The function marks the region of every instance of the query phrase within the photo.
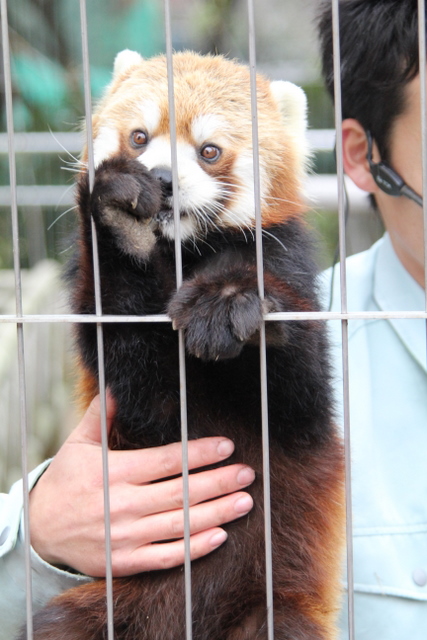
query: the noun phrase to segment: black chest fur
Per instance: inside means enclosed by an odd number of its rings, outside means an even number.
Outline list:
[[[187,376],[189,431],[191,438],[219,434],[236,436],[236,422],[245,425],[245,431],[260,433],[260,394],[258,334],[263,311],[316,310],[315,273],[310,241],[302,224],[294,219],[270,228],[264,242],[265,301],[261,302],[258,295],[254,239],[235,229],[211,232],[196,246],[190,242],[183,247],[183,287],[176,292],[174,243],[159,237],[148,258],[140,259],[125,254],[118,246],[114,231],[105,224],[102,209],[96,206],[97,184],[91,197],[88,193],[86,180],[79,183],[82,210],[81,242],[72,276],[75,312],[93,313],[95,309],[91,255],[90,212],[94,214],[98,234],[103,314],[140,316],[169,313],[175,326],[184,329],[187,349]],[[169,323],[153,322],[104,323],[106,381],[115,397],[118,408],[116,427],[122,447],[152,446],[180,439],[180,424],[177,333]],[[330,404],[329,377],[323,324],[311,321],[266,323],[270,434],[280,447],[316,446],[330,436]],[[86,367],[97,376],[97,355],[95,327],[85,323],[78,328],[79,349]],[[153,188],[151,177],[141,168],[141,181],[146,192]]]

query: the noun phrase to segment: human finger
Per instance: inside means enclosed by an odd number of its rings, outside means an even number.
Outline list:
[[[253,498],[246,492],[237,492],[217,499],[192,506],[189,510],[190,528],[191,535],[225,524],[245,515],[253,508]],[[129,536],[136,540],[153,543],[158,541],[179,539],[184,537],[184,509],[178,509],[174,511],[165,512],[145,517],[136,522],[131,531],[127,530],[128,539],[125,534],[122,541],[123,545],[127,544]],[[120,545],[119,541],[115,538],[115,544]]]
[[[77,427],[70,435],[66,442],[69,444],[93,444],[100,445],[102,441],[101,430],[101,398],[99,394],[94,397]],[[106,391],[106,419],[107,433],[109,432],[115,412],[115,404],[112,396],[108,389]]]
[[[251,484],[256,476],[254,472],[248,465],[234,464],[189,475],[189,504],[193,505],[237,491]],[[144,498],[139,504],[139,517],[182,508],[184,501],[183,479],[180,477],[144,486]],[[118,509],[122,508],[128,511],[132,511],[132,506],[122,502]],[[133,491],[132,499],[135,507],[138,503],[135,499],[137,491]]]
[[[118,553],[115,560],[113,557],[113,573],[115,577],[127,576],[146,571],[169,569],[183,564],[185,560],[185,544],[183,539],[170,542],[145,545],[141,546],[123,560]],[[227,534],[222,528],[214,528],[191,535],[189,543],[190,547],[190,556],[191,560],[195,560],[209,554],[223,544],[227,539]]]
[[[173,476],[182,473],[182,443],[178,442],[158,447],[128,451],[114,451],[110,453],[110,481],[120,477],[122,481],[134,484],[141,484]],[[227,438],[217,436],[188,441],[188,465],[191,470],[220,462],[230,456],[234,450],[234,443]]]

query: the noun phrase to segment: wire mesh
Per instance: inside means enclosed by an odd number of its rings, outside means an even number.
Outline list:
[[[270,473],[268,418],[267,370],[265,319],[263,321],[259,331],[260,339],[260,373],[261,395],[261,416],[263,459],[263,483],[265,552],[267,627],[268,639],[273,640],[274,636],[273,582],[271,520]],[[258,130],[257,98],[255,21],[253,0],[248,0],[249,63],[251,84],[252,134],[254,189],[256,252],[258,290],[260,299],[264,301],[264,284],[262,238],[261,202]]]
[[[22,471],[24,482],[24,515],[26,550],[28,640],[32,638],[32,610],[29,517],[26,444],[27,430],[24,333],[24,324],[51,323],[95,323],[97,327],[98,353],[102,407],[102,423],[105,509],[106,515],[106,553],[107,561],[106,600],[108,611],[108,640],[114,640],[114,628],[110,527],[109,516],[107,438],[102,329],[104,323],[169,322],[167,315],[147,316],[104,316],[102,312],[99,275],[95,273],[96,315],[78,316],[71,314],[23,314],[20,275],[19,242],[14,129],[13,122],[7,15],[7,0],[1,0],[3,55],[4,59],[11,201],[16,289],[16,314],[1,314],[0,323],[11,323],[17,326],[20,400],[21,411]],[[343,394],[344,402],[344,436],[346,457],[347,561],[349,640],[355,639],[353,557],[352,543],[350,410],[348,374],[348,321],[358,319],[370,320],[403,319],[427,319],[427,313],[420,311],[370,312],[348,312],[345,263],[346,253],[342,147],[339,30],[339,11],[338,0],[332,0],[334,39],[335,114],[340,235],[341,312],[326,312],[270,313],[265,315],[264,321],[321,320],[336,320],[342,323]],[[272,584],[273,572],[271,557],[271,514],[269,508],[268,462],[267,388],[265,348],[265,330],[264,325],[261,334],[260,365],[262,389],[263,440],[265,479],[264,497],[265,503],[266,561],[267,572],[266,605],[268,612],[268,638],[272,640],[274,636]],[[187,441],[184,340],[182,330],[179,335],[179,348],[185,527],[186,639],[191,640],[191,579]],[[252,0],[247,0],[249,56],[251,75],[251,93],[253,116],[253,131],[255,202],[257,225],[257,256],[259,291],[263,298],[262,247],[260,227],[260,209],[256,98],[256,61],[254,8]],[[94,167],[92,143],[88,39],[85,0],[80,1],[88,161],[90,182],[93,186]],[[169,89],[169,103],[173,168],[173,189],[176,194],[178,184],[173,89],[172,35],[169,0],[165,0],[164,7]],[[425,46],[425,1],[419,0],[420,77],[421,81],[421,113],[426,113]],[[174,204],[177,287],[182,284],[182,266],[180,253],[179,218],[177,197]],[[426,127],[424,115],[422,122],[423,174],[423,193],[427,192]],[[96,261],[96,233],[93,225],[95,265]],[[427,205],[424,201],[424,221],[427,226]],[[425,237],[425,253],[427,265],[427,238]]]

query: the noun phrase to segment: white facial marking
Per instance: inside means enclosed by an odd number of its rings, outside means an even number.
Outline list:
[[[180,236],[182,241],[195,236],[196,228],[194,220],[190,218],[180,218]],[[164,236],[170,240],[173,240],[175,235],[174,232],[174,223],[172,219],[171,221],[163,224],[162,227],[162,232]]]
[[[203,207],[209,206],[219,195],[218,186],[218,182],[212,177],[204,171],[198,163],[196,151],[190,144],[178,142],[177,147],[178,173],[179,183],[179,200],[180,210],[191,211],[196,211]]]
[[[96,169],[101,163],[101,162],[117,153],[119,149],[119,135],[117,130],[113,126],[107,125],[101,126],[93,144],[94,152],[94,163]]]
[[[157,103],[153,100],[146,99],[140,102],[138,106],[143,116],[142,121],[147,132],[151,134],[155,133],[159,126],[161,117],[161,112],[159,107]]]
[[[179,187],[179,203],[180,211],[196,210],[211,203],[218,195],[218,183],[201,168],[197,160],[196,150],[187,142],[177,142],[178,181]],[[148,170],[158,167],[171,168],[171,150],[170,141],[167,136],[162,136],[150,141],[146,151],[137,158]]]
[[[150,170],[156,167],[160,167],[171,168],[171,149],[169,139],[167,136],[158,136],[149,142],[144,152],[138,157],[138,161],[149,170]]]
[[[199,146],[208,141],[218,138],[228,127],[227,121],[219,116],[211,114],[197,116],[193,121],[191,129],[192,136],[195,142],[195,144]]]
[[[177,156],[179,197],[179,210],[183,216],[181,220],[181,239],[185,239],[197,235],[198,230],[203,231],[209,221],[208,215],[212,216],[215,224],[220,224],[215,214],[215,204],[223,194],[221,184],[214,178],[205,172],[199,164],[196,151],[192,145],[186,142],[177,141]],[[165,135],[153,139],[148,145],[145,151],[137,158],[148,170],[160,167],[171,169],[171,149],[169,137]],[[162,233],[171,240],[174,236],[174,224],[172,219],[161,224]],[[172,198],[168,205],[173,207]]]
[[[249,150],[240,154],[236,160],[233,170],[233,174],[239,181],[237,196],[224,215],[224,220],[231,226],[250,226],[254,223],[255,217],[255,197],[254,186],[253,163],[252,153]],[[262,164],[262,160],[260,157],[260,188],[261,204],[262,204],[268,191],[269,183],[266,171]]]

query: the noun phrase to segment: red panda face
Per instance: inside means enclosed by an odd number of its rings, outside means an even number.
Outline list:
[[[187,52],[174,55],[174,99],[176,118],[176,149],[178,184],[178,202],[181,224],[181,239],[196,241],[205,237],[209,231],[233,227],[244,232],[253,228],[255,222],[254,169],[252,149],[252,121],[249,72],[247,68],[218,56],[201,56]],[[121,154],[134,158],[161,180],[164,202],[162,210],[153,220],[159,233],[170,239],[174,237],[172,179],[172,155],[169,122],[168,88],[165,57],[143,60],[136,52],[124,51],[116,59],[113,80],[94,114],[94,155],[96,167],[105,159]],[[261,206],[264,226],[281,221],[288,216],[298,214],[303,209],[301,184],[306,156],[305,129],[305,99],[300,89],[289,83],[272,83],[259,76],[257,82],[260,155],[259,159]]]

